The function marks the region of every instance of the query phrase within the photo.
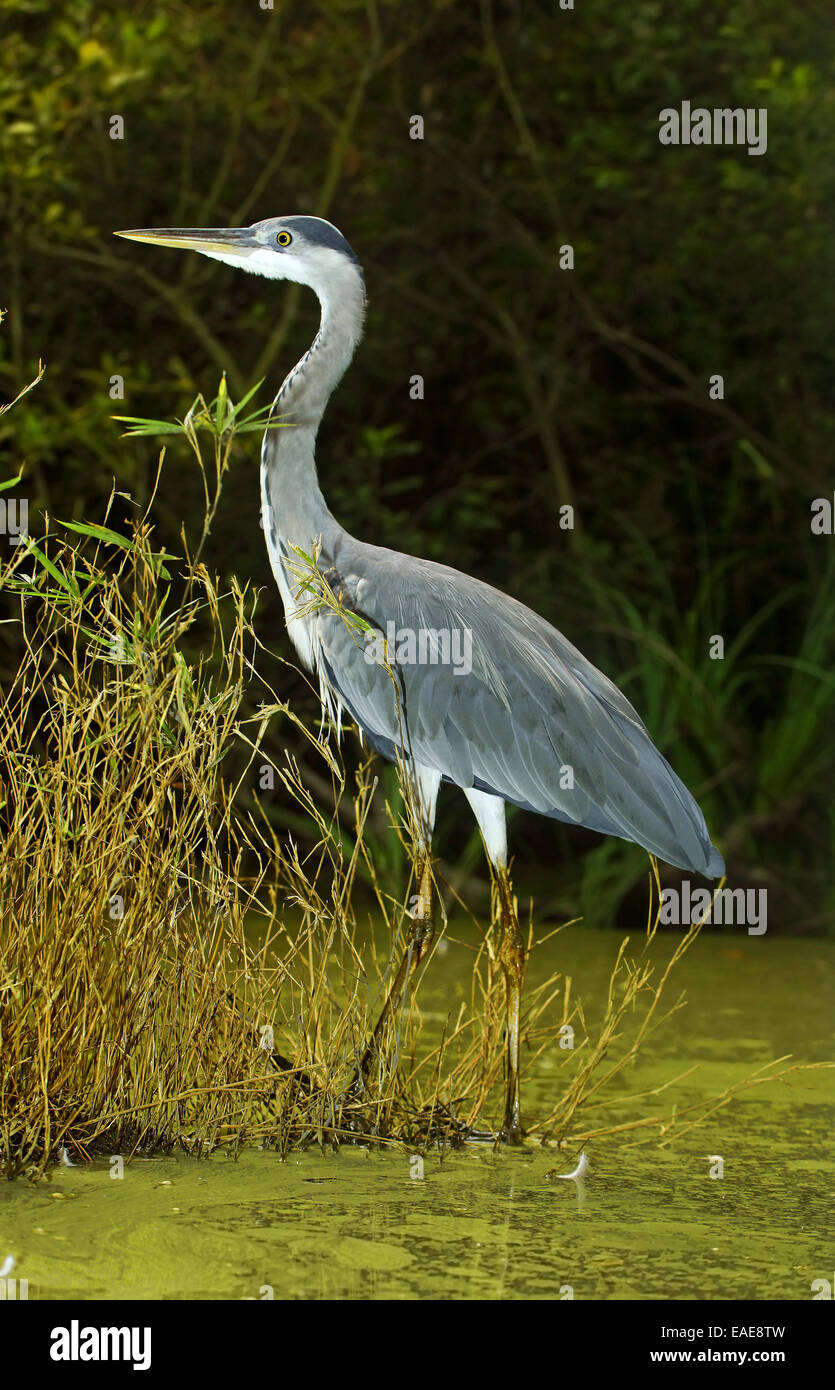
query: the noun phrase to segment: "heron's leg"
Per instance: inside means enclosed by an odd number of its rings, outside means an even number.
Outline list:
[[[496,872],[496,880],[503,931],[502,940],[498,956],[505,978],[506,995],[507,1083],[504,1118],[502,1134],[510,1142],[520,1142],[523,1134],[520,1117],[520,1085],[519,1062],[521,998],[525,964],[525,950],[508,871],[504,865],[498,865]]]
[[[507,865],[507,843],[505,805],[503,798],[471,787],[465,794],[476,817],[494,875],[502,928],[502,937],[498,958],[505,978],[507,1007],[507,1089],[502,1137],[511,1142],[521,1141],[519,1061],[521,995],[525,963],[524,943],[520,930]]]
[[[405,1001],[407,990],[413,986],[415,971],[428,952],[434,937],[434,925],[431,857],[428,851],[424,851],[418,864],[416,880],[419,891],[411,900],[406,947],[397,974],[388,994],[382,1010],[360,1063],[360,1074],[366,1076],[374,1054],[378,1051],[386,1025],[397,1009]]]
[[[407,989],[413,983],[415,971],[428,952],[434,935],[431,841],[441,774],[437,770],[415,763],[411,783],[412,805],[416,814],[413,822],[415,883],[418,891],[410,902],[406,949],[399,968],[369,1042],[360,1061],[357,1080],[367,1076],[372,1058],[378,1051],[385,1027],[397,1008],[405,1001]]]

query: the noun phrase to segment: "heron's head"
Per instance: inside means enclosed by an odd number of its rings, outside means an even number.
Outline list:
[[[344,285],[347,277],[361,280],[362,272],[352,248],[335,226],[321,218],[303,215],[265,219],[243,228],[179,229],[144,229],[121,231],[114,234],[122,237],[163,246],[193,250],[232,266],[270,278],[290,280],[310,286],[322,297]]]

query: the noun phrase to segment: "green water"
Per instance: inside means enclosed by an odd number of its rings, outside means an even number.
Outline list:
[[[29,1299],[73,1298],[538,1299],[810,1298],[812,1280],[833,1277],[835,1250],[831,1199],[835,1169],[831,1141],[835,1094],[835,1071],[814,1071],[750,1091],[667,1151],[654,1144],[634,1148],[634,1136],[588,1144],[589,1172],[582,1187],[545,1176],[573,1168],[573,1156],[532,1147],[519,1151],[466,1150],[419,1164],[404,1154],[344,1148],[333,1154],[309,1153],[281,1162],[272,1154],[249,1149],[239,1158],[136,1160],[114,1179],[108,1164],[52,1170],[49,1182],[4,1184],[0,1192],[0,1259],[13,1252],[16,1278],[29,1280]],[[703,936],[681,966],[673,996],[686,989],[688,1006],[654,1036],[620,1088],[635,1092],[661,1085],[696,1063],[698,1069],[663,1100],[710,1097],[772,1058],[788,1053],[803,1062],[835,1058],[835,943]],[[604,987],[619,937],[578,927],[562,934],[544,949],[533,971],[568,970],[591,1015]],[[424,999],[441,1016],[466,983],[469,954],[452,944],[434,963]],[[541,1113],[548,1104],[550,1061],[546,1058],[522,1095],[527,1113]],[[707,1155],[722,1155],[725,1176],[711,1180]]]

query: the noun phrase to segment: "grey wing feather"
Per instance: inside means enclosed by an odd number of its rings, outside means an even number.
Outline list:
[[[645,727],[624,695],[551,625],[516,600],[471,577],[444,566],[364,544],[341,532],[328,557],[339,577],[345,603],[384,635],[391,622],[398,633],[454,631],[471,636],[471,671],[457,673],[454,665],[402,659],[393,667],[401,693],[396,697],[391,675],[369,655],[363,635],[352,632],[338,616],[322,612],[316,618],[316,635],[325,679],[374,747],[390,758],[400,750],[463,788],[477,787],[527,809],[639,843],[666,862],[715,877],[725,870],[696,802],[653,743]]]

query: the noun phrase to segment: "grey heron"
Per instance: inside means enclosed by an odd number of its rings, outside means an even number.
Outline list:
[[[433,935],[431,846],[438,790],[444,781],[462,789],[478,822],[497,891],[503,931],[498,956],[506,983],[506,1089],[503,1135],[512,1141],[521,1138],[519,1070],[520,1012],[525,950],[508,870],[505,803],[637,843],[666,863],[716,879],[725,871],[695,800],[654,745],[643,723],[623,694],[548,622],[507,594],[455,569],[357,540],[334,519],[320,490],[315,461],[316,435],[329,397],[345,373],[361,335],[365,306],[364,276],[358,258],[337,227],[315,216],[298,215],[264,219],[248,227],[213,229],[142,229],[116,233],[133,240],[193,250],[250,273],[309,286],[320,300],[321,322],[313,343],[280,386],[272,411],[292,427],[266,431],[260,472],[262,519],[270,562],[283,602],[289,635],[303,664],[317,675],[325,707],[339,720],[346,714],[376,752],[409,768],[419,809],[417,881],[420,885],[408,951],[389,997],[389,1004],[427,950]],[[369,656],[338,612],[301,604],[293,575],[294,557],[317,549],[321,568],[352,610],[385,645],[390,666]]]

